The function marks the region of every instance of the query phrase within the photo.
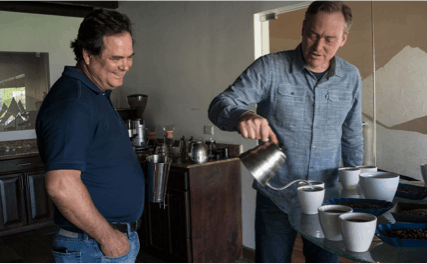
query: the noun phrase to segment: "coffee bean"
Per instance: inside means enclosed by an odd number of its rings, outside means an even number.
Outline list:
[[[427,216],[427,209],[413,209],[411,210],[407,210],[400,212],[403,214],[419,216]]]
[[[400,192],[411,193],[416,194],[420,194],[427,193],[427,189],[420,189],[414,188],[404,187],[402,188],[398,188],[397,191]]]
[[[369,209],[382,209],[387,207],[383,205],[369,203],[359,202],[339,202],[334,204],[343,205],[344,205],[348,206],[352,208]]]
[[[385,235],[390,238],[410,239],[427,239],[427,230],[421,229],[398,229],[396,230],[391,230]]]

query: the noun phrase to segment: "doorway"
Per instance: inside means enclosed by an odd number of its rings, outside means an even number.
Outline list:
[[[290,15],[293,19],[295,15],[305,11],[300,10],[305,10],[309,6],[311,2],[303,2],[295,5],[283,7],[254,14],[254,37],[255,57],[256,60],[259,57],[270,53],[270,21],[276,20],[281,15],[286,13],[286,17]],[[281,20],[284,16],[282,16]]]

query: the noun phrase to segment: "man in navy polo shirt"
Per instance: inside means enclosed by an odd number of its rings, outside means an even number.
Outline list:
[[[55,222],[56,226],[53,251],[56,262],[135,262],[139,249],[139,240],[136,232],[144,205],[144,175],[130,142],[125,124],[115,109],[110,99],[111,91],[123,84],[123,77],[132,65],[132,59],[134,54],[131,25],[128,17],[116,11],[100,9],[88,15],[80,26],[77,38],[71,45],[74,50],[77,62],[76,67],[66,66],[62,75],[52,87],[43,102],[36,121],[36,128],[39,151],[46,167],[46,188],[55,205]]]

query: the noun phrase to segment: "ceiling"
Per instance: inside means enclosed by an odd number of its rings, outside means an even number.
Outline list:
[[[62,1],[58,2],[52,1],[0,1],[0,10],[7,11],[15,12],[32,13],[38,14],[53,15],[75,17],[84,17],[96,8],[103,8],[114,9],[118,8],[118,1]]]

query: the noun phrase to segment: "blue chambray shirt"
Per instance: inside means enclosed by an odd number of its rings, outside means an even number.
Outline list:
[[[287,157],[285,163],[269,183],[276,187],[281,187],[296,179],[317,180],[325,182],[325,187],[338,189],[338,170],[342,162],[345,167],[350,167],[362,165],[363,159],[363,144],[361,106],[361,80],[358,68],[336,56],[331,61],[331,67],[318,83],[314,75],[307,69],[303,59],[300,45],[294,50],[284,51],[260,57],[241,74],[232,85],[214,99],[209,108],[209,119],[222,130],[231,131],[237,131],[238,122],[241,115],[248,111],[245,107],[257,103],[257,114],[266,118],[277,137]],[[254,180],[253,187],[258,191],[267,196],[284,212],[289,213],[294,206],[299,206],[296,191],[298,183],[282,191],[278,191],[262,186]]]

